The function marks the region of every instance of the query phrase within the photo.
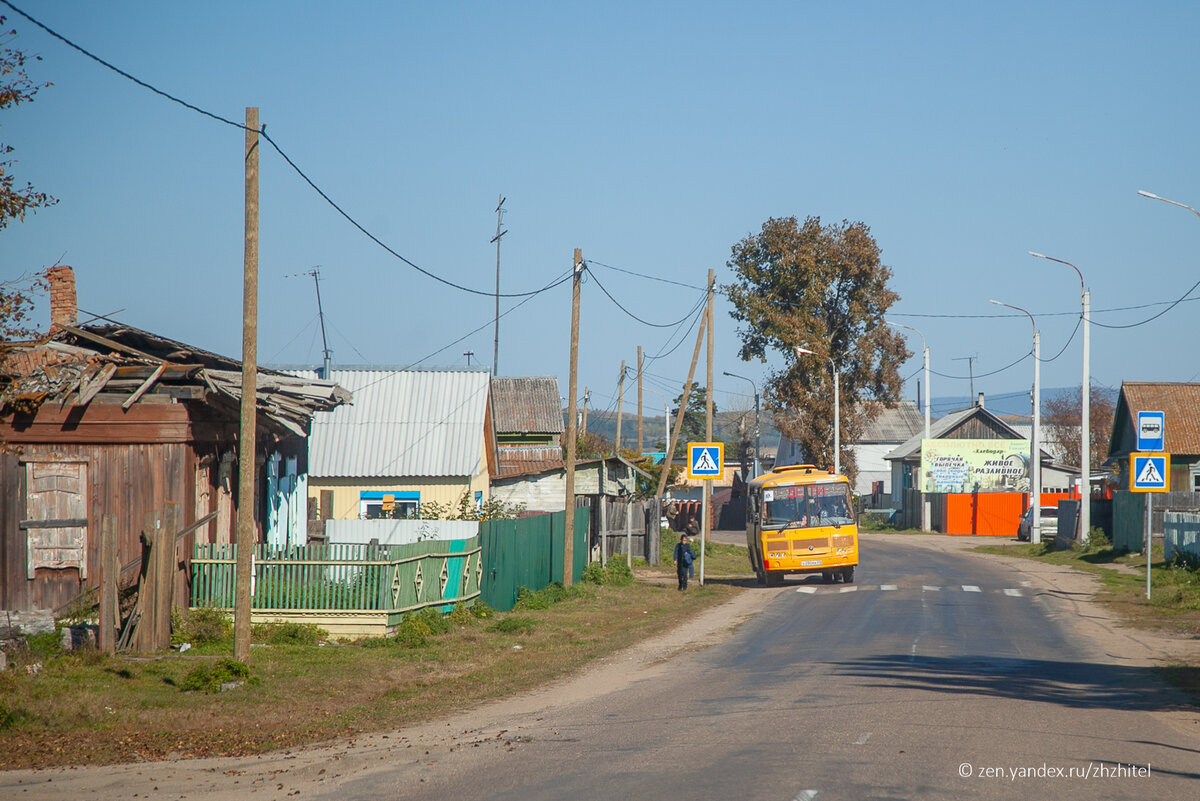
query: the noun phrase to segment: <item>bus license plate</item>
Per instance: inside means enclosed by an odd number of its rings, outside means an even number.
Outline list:
[[[815,566],[820,566],[823,562],[820,560],[805,560],[801,563],[803,567]]]

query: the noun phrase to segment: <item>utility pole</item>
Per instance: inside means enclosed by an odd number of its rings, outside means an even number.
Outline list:
[[[680,435],[696,367],[708,324],[707,308],[702,316],[694,351],[686,380],[674,429],[668,441],[661,474],[655,497],[656,503],[661,503],[670,471],[674,449]]]
[[[319,286],[319,265],[315,265],[310,271],[292,275],[287,277],[312,276],[315,284],[319,321],[322,337],[323,351],[323,369],[322,378],[330,381],[331,365],[331,351],[328,346]]]
[[[643,453],[643,404],[642,373],[643,363],[642,346],[639,345],[637,349],[637,377],[638,397],[637,420],[637,450],[639,459]]]
[[[494,338],[494,354],[492,375],[497,376],[498,364],[499,321],[500,315],[499,309],[500,299],[500,239],[507,231],[502,230],[503,205],[506,199],[501,194],[496,210],[497,216],[497,233],[491,241],[496,244],[496,280]]]
[[[617,414],[616,439],[616,455],[620,456],[622,430],[623,402],[623,390],[626,367],[625,361],[622,359],[618,385]]]
[[[469,350],[462,353],[467,359],[467,366],[470,367],[471,365],[471,359],[475,354],[473,350]]]
[[[574,252],[569,369],[569,404],[567,422],[567,438],[565,474],[565,523],[563,557],[563,586],[571,586],[573,578],[574,514],[574,486],[577,430],[576,419],[580,301],[581,274],[584,266],[580,249],[576,248]]]
[[[708,298],[706,314],[708,322],[707,333],[707,365],[706,422],[706,442],[713,442],[713,367],[714,345],[714,319],[713,315],[715,271],[710,268],[708,272]],[[703,484],[702,501],[702,516],[699,584],[703,587],[705,574],[705,545],[711,532],[711,506],[712,480],[705,480]]]
[[[970,402],[974,406],[977,402],[977,398],[974,391],[973,384],[973,361],[979,357],[974,355],[967,357],[962,357],[951,359],[954,361],[959,361],[964,360],[968,361],[969,372]],[[927,397],[929,391],[927,385],[926,390]]]
[[[250,655],[251,619],[252,600],[250,589],[253,553],[256,542],[254,510],[256,455],[257,314],[258,280],[259,108],[247,107],[245,111],[245,147],[244,156],[245,188],[243,314],[243,350],[239,437],[238,441],[239,487],[237,502],[237,551],[235,567],[235,628],[234,659],[248,664]]]

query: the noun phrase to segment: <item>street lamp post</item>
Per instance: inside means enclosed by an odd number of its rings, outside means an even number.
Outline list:
[[[804,354],[812,355],[827,359],[830,363],[834,384],[834,472],[840,475],[840,401],[839,397],[840,389],[840,377],[834,360],[829,356],[824,356],[809,349],[796,346],[795,351],[797,355]]]
[[[1031,528],[1030,541],[1035,544],[1041,542],[1040,520],[1041,490],[1040,463],[1040,432],[1039,428],[1040,402],[1040,334],[1037,329],[1035,321],[1031,313],[1024,309],[994,300],[990,300],[991,303],[1018,311],[1028,316],[1033,327],[1033,344],[1034,370],[1030,478]]]
[[[760,435],[759,422],[759,405],[760,397],[755,382],[748,378],[725,371],[723,375],[737,378],[750,382],[754,391],[755,415],[755,453],[753,467],[753,478],[757,478],[760,474],[760,450],[759,439]]]
[[[910,326],[884,320],[889,325],[905,329],[918,334],[921,338],[923,351],[925,391],[924,412],[924,440],[930,440],[930,425],[931,421],[930,406],[931,401],[930,382],[930,353],[922,332]],[[929,510],[927,501],[922,500],[922,531],[929,531]]]
[[[1090,474],[1091,470],[1090,431],[1090,293],[1087,289],[1081,271],[1072,263],[1031,251],[1029,255],[1069,266],[1076,271],[1081,283],[1083,342],[1081,400],[1081,453],[1080,514],[1080,540],[1083,545],[1088,545],[1090,531],[1090,515],[1091,497]]]

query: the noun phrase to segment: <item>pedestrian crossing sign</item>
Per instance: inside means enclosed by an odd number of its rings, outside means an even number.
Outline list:
[[[689,479],[709,479],[720,478],[723,473],[723,443],[701,442],[688,443],[688,471],[687,475]]]
[[[1169,454],[1161,453],[1135,453],[1130,455],[1130,490],[1136,492],[1169,492]]]

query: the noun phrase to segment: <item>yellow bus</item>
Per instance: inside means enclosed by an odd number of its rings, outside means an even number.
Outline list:
[[[858,532],[853,510],[850,484],[846,477],[817,469],[814,465],[780,466],[748,483],[746,535],[749,559],[760,584],[780,584],[786,574],[820,572],[826,582],[853,582],[855,565],[859,562]]]

